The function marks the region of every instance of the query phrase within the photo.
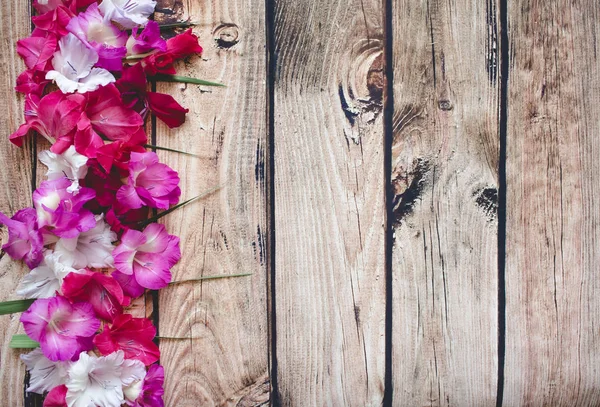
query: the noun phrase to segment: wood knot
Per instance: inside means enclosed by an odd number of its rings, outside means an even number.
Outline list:
[[[453,105],[449,100],[443,99],[438,101],[438,108],[444,111],[449,111],[453,109]]]
[[[224,49],[228,49],[236,45],[239,41],[239,27],[235,24],[229,23],[219,25],[213,32],[214,38],[217,48]]]

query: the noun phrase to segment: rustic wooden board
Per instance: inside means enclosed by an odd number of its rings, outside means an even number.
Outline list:
[[[160,1],[155,16],[162,23],[191,19],[200,24],[194,28],[205,50],[203,56],[178,65],[179,74],[227,83],[227,88],[213,88],[179,84],[157,84],[158,91],[170,94],[190,110],[186,124],[171,131],[159,121],[156,127],[157,145],[199,154],[200,158],[162,152],[158,155],[179,172],[182,179],[182,200],[193,197],[217,185],[224,185],[221,190],[168,216],[166,222],[169,232],[181,237],[183,260],[173,269],[175,281],[223,274],[254,273],[251,277],[234,278],[182,284],[163,289],[159,296],[159,328],[161,336],[189,338],[185,340],[161,340],[162,363],[166,374],[165,405],[170,406],[209,406],[220,405],[256,406],[266,404],[269,398],[266,251],[267,224],[265,162],[267,150],[265,73],[266,67],[264,1],[225,0],[221,1]]]
[[[393,283],[393,405],[419,406],[428,405],[483,406],[495,405],[498,363],[497,346],[498,342],[497,205],[499,139],[498,114],[499,90],[497,70],[499,54],[496,1],[478,2],[459,0],[451,3],[437,0],[397,1],[393,2],[394,113],[392,163],[393,208],[395,228],[392,261]]]
[[[506,268],[507,306],[505,405],[551,406],[590,406],[599,404],[598,367],[600,363],[598,320],[600,310],[598,265],[600,261],[600,214],[597,203],[600,180],[598,161],[600,141],[600,78],[598,50],[600,5],[594,0],[549,2],[517,0],[509,2],[508,14],[511,40],[511,59],[508,93],[507,174],[507,264]]]
[[[385,223],[383,159],[384,155],[382,107],[383,73],[383,11],[381,2],[368,0],[297,1],[293,0],[278,0],[273,3],[274,89],[274,171],[275,261],[276,359],[279,403],[285,406],[380,406],[384,394],[385,306]]]
[[[23,98],[18,97],[14,89],[17,75],[26,67],[16,52],[16,41],[30,34],[30,18],[29,1],[0,3],[0,44],[2,56],[0,63],[0,70],[3,74],[0,79],[0,109],[3,113],[0,117],[0,180],[3,187],[0,191],[0,211],[10,216],[20,209],[31,206],[32,183],[35,178],[35,168],[32,158],[35,153],[33,140],[29,140],[22,150],[9,143],[8,137],[23,122]],[[14,334],[23,333],[19,320],[20,314],[0,317],[0,400],[2,405],[19,407],[24,405],[24,386],[25,366],[20,362],[19,355],[24,352],[8,348],[9,342]],[[0,256],[0,301],[19,299],[15,292],[22,276],[28,272],[27,266],[20,262],[16,262],[3,252]],[[2,227],[1,234],[2,245],[7,241],[8,235],[6,228]]]

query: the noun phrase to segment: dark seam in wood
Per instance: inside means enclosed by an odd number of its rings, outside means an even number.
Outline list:
[[[391,407],[393,402],[393,380],[392,359],[393,351],[392,347],[393,319],[393,298],[392,257],[394,241],[393,231],[394,221],[394,212],[393,208],[394,194],[392,183],[392,149],[394,134],[393,116],[394,112],[393,77],[393,0],[384,0],[384,49],[385,65],[384,70],[385,96],[383,101],[384,145],[384,167],[386,219],[385,225],[385,346],[384,394],[383,407]]]
[[[507,174],[506,170],[507,148],[508,106],[509,54],[508,19],[507,0],[500,0],[499,10],[500,14],[501,36],[500,44],[501,52],[500,68],[501,72],[499,114],[499,136],[500,140],[499,157],[499,179],[498,202],[498,376],[496,406],[501,407],[503,403],[505,370],[506,334],[506,246]]]
[[[269,227],[268,240],[269,255],[267,262],[268,285],[267,289],[270,293],[267,314],[269,318],[270,330],[269,357],[269,374],[271,383],[270,392],[271,406],[276,407],[281,406],[281,399],[278,384],[277,341],[276,308],[276,269],[275,265],[276,253],[275,208],[275,160],[274,156],[275,146],[275,126],[274,111],[275,77],[277,66],[275,47],[275,12],[276,0],[265,0],[266,42],[267,73],[266,90],[267,116],[268,125],[267,129],[268,149],[268,182],[269,188],[267,196],[267,214]]]
[[[159,294],[157,290],[151,290],[152,308],[152,321],[156,329],[156,337],[154,340],[158,347],[160,344],[160,339],[157,337],[160,335],[159,326],[160,317],[159,314]],[[156,146],[157,144],[157,119],[155,115],[151,115],[151,145]],[[151,86],[152,92],[157,92],[157,84],[155,80],[151,80]],[[157,215],[157,210],[153,208],[153,217]],[[158,362],[160,365],[160,358]]]

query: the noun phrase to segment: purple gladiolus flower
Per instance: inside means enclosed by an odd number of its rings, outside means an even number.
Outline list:
[[[20,319],[28,336],[32,339],[39,342],[41,350],[50,361],[64,361],[71,360],[81,352],[93,349],[92,337],[100,326],[100,322],[95,316],[92,305],[88,303],[79,303],[71,304],[65,297],[59,295],[55,297],[37,300],[22,315]]]
[[[8,229],[9,241],[1,247],[12,259],[23,260],[31,270],[39,265],[43,258],[43,237],[41,233],[38,229],[37,217],[35,209],[31,208],[27,208],[19,211],[10,219],[0,211],[0,223],[5,225]]]

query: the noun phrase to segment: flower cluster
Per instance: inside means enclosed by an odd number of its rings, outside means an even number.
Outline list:
[[[20,316],[25,333],[40,346],[22,358],[31,376],[29,391],[46,395],[44,406],[86,407],[91,406],[162,406],[164,371],[157,363],[161,354],[155,342],[156,330],[149,319],[135,317],[125,312],[133,299],[143,295],[145,289],[161,289],[171,282],[171,269],[180,258],[179,238],[168,233],[164,225],[150,222],[148,218],[152,210],[167,209],[178,202],[181,194],[178,173],[161,162],[156,154],[146,150],[145,117],[151,113],[171,127],[183,125],[188,110],[179,105],[170,95],[147,91],[147,79],[156,75],[174,75],[175,61],[203,51],[191,29],[168,40],[162,39],[159,24],[149,19],[157,3],[152,0],[35,0],[34,30],[29,38],[18,41],[17,50],[28,68],[18,77],[16,90],[25,94],[25,122],[9,139],[20,147],[25,137],[40,135],[52,143],[50,150],[39,153],[39,159],[47,168],[46,178],[33,193],[33,207],[20,210],[10,217],[0,213],[0,221],[8,230],[8,242],[1,248],[14,259],[21,260],[32,270],[22,279],[17,294],[36,301]]]

